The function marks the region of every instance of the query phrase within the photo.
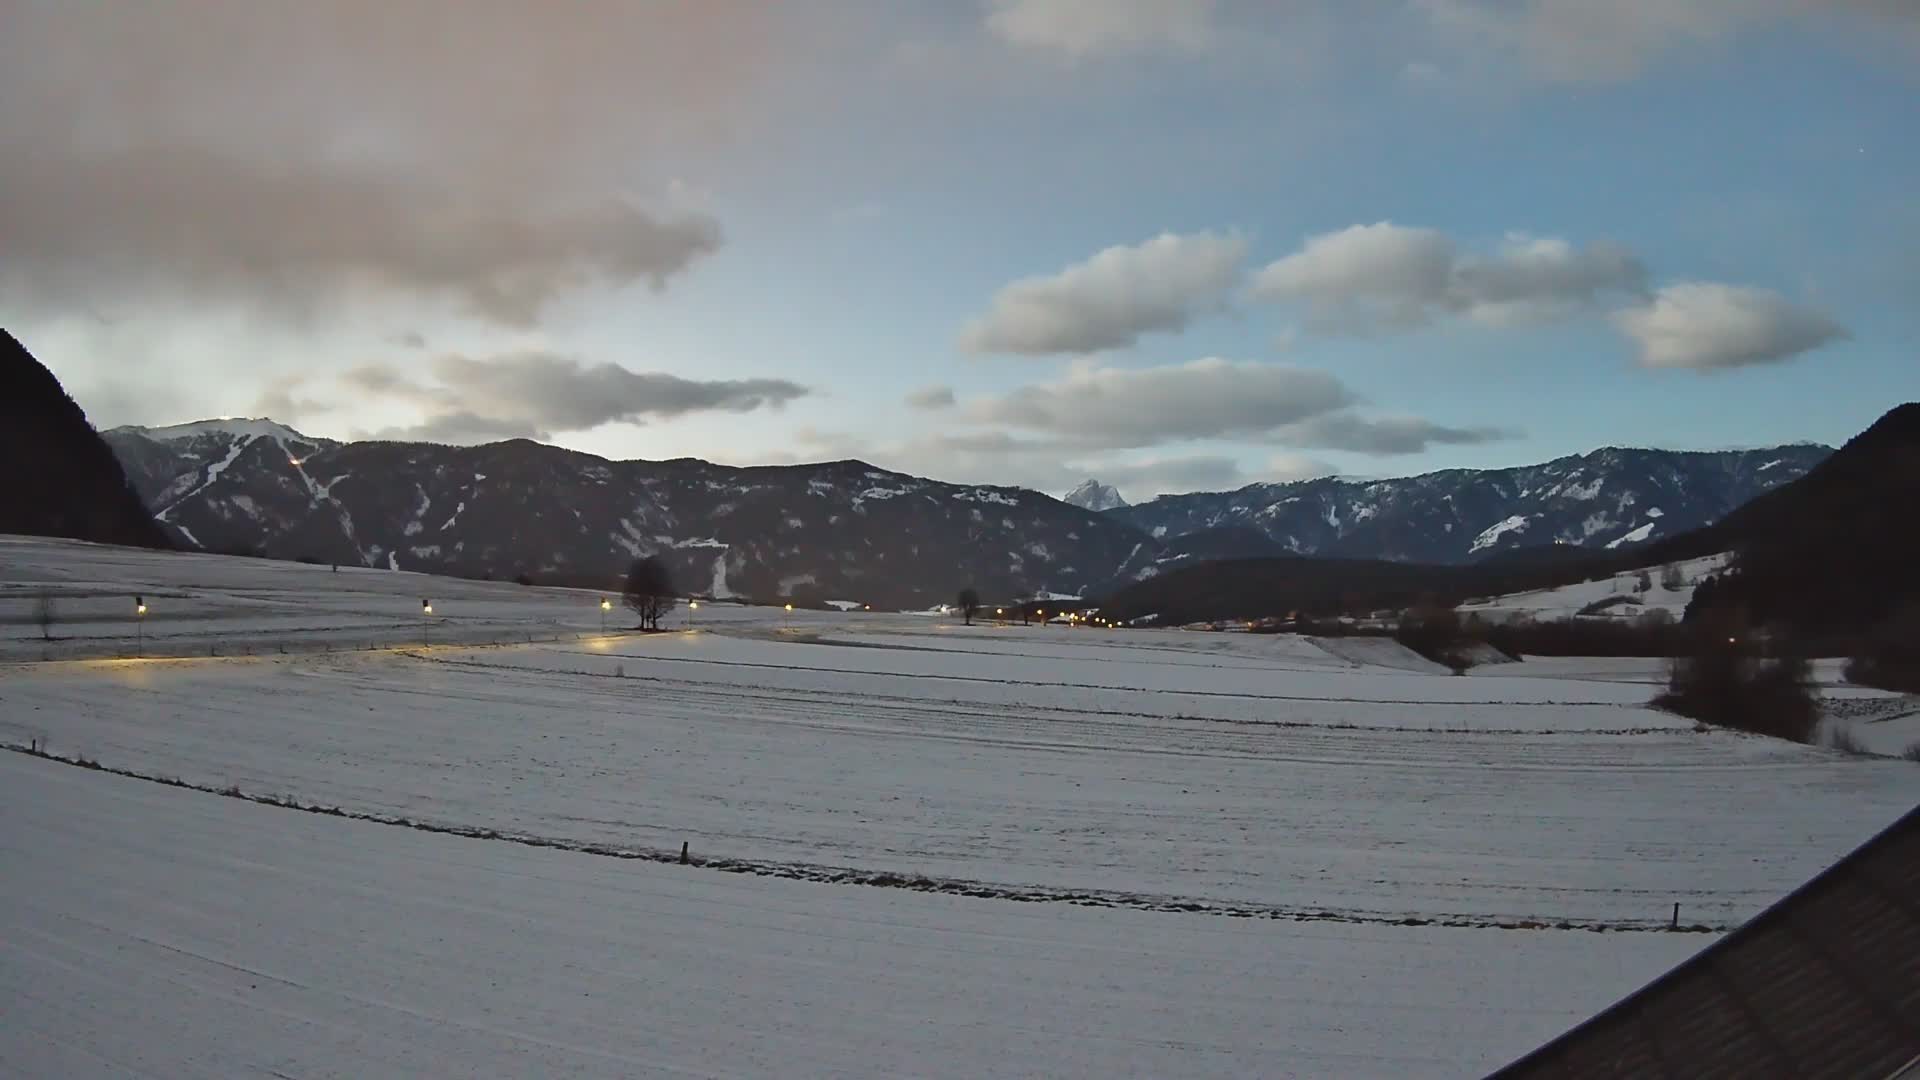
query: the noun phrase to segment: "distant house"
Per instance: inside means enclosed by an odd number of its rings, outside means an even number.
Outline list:
[[[1920,806],[1879,835],[1724,938],[1624,1000],[1493,1075],[1498,1080],[1546,1078],[1829,1078],[1851,1080],[1920,1080]]]

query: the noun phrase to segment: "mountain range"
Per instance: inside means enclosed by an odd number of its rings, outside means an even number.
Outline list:
[[[814,603],[838,600],[900,606],[947,602],[962,585],[972,585],[991,597],[1093,595],[1196,562],[1287,553],[1428,563],[1459,563],[1555,543],[1616,550],[1707,524],[1755,495],[1792,481],[1831,452],[1809,445],[1717,452],[1606,449],[1525,468],[1446,471],[1398,480],[1323,479],[1160,498],[1129,506],[1106,484],[1082,484],[1074,504],[1020,488],[948,484],[881,469],[860,461],[744,468],[693,460],[617,461],[524,440],[470,447],[319,439],[266,419],[227,419],[160,428],[120,427],[103,434],[158,520],[184,547],[465,575],[603,586],[638,554],[663,557],[683,589],[710,595]]]
[[[1155,550],[1132,527],[1026,489],[943,484],[850,461],[778,467],[731,467],[694,460],[613,461],[524,439],[471,447],[391,442],[333,442],[262,419],[209,421],[162,428],[119,427],[104,434],[160,522],[186,545],[202,549],[450,574],[606,587],[635,556],[657,555],[667,563],[679,589],[703,595],[819,604],[837,600],[901,606],[948,602],[967,584],[989,595],[1077,593],[1148,565]]]
[[[1580,547],[1570,543],[1508,549],[1472,562],[1437,565],[1375,559],[1233,552],[1173,569],[1102,595],[1102,612],[1117,618],[1174,622],[1250,618],[1297,611],[1316,614],[1399,609],[1416,603],[1456,604],[1475,596],[1506,594],[1599,579],[1631,569],[1731,553],[1727,569],[1695,588],[1688,610],[1729,626],[1762,627],[1820,655],[1849,655],[1866,635],[1875,636],[1907,685],[1914,685],[1916,631],[1920,631],[1920,561],[1912,557],[1913,537],[1920,532],[1920,402],[1898,406],[1790,484],[1777,484],[1712,524],[1651,541]]]
[[[1550,545],[1615,549],[1685,532],[1711,523],[1757,496],[1798,478],[1833,452],[1826,446],[1798,444],[1755,450],[1699,451],[1605,448],[1536,465],[1486,470],[1454,469],[1394,480],[1324,479],[1248,486],[1231,492],[1169,495],[1107,512],[1153,537],[1161,539],[1221,528],[1253,530],[1273,542],[1273,553],[1445,564],[1474,561],[1517,548]]]

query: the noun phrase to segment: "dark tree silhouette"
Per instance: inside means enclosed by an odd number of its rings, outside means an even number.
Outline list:
[[[642,629],[658,630],[661,617],[671,611],[675,602],[675,591],[670,573],[664,563],[655,556],[634,560],[629,570],[623,590],[624,603],[640,617]]]
[[[981,608],[981,602],[979,594],[973,587],[967,587],[960,591],[957,598],[957,605],[963,615],[965,625],[971,625],[975,616]]]

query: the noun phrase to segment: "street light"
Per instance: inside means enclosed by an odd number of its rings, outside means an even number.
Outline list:
[[[423,624],[423,644],[430,645],[430,631],[431,625],[430,621],[433,611],[429,598],[422,598],[421,605]]]
[[[136,596],[135,612],[137,619],[137,654],[144,652],[144,618],[148,609],[142,596]]]
[[[784,607],[784,614],[783,618],[785,626],[790,628],[791,621],[791,617],[794,607],[792,603],[787,603]]]
[[[606,624],[608,612],[611,610],[611,600],[603,597],[599,605],[601,613],[601,632],[604,637],[606,631]]]
[[[687,625],[689,629],[693,626],[693,613],[698,610],[699,606],[698,601],[690,600],[688,607],[688,618]]]

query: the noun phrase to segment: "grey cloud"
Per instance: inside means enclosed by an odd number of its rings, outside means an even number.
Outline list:
[[[1245,485],[1249,480],[1238,461],[1230,457],[1207,455],[1196,455],[1144,461],[1109,461],[1089,466],[1089,475],[1115,487],[1130,501],[1141,501],[1161,494],[1200,491],[1226,490]]]
[[[1065,491],[1090,475],[1119,487],[1130,499],[1165,492],[1233,487],[1247,481],[1232,458],[1204,455],[1132,462],[1067,440],[1045,437],[1020,437],[998,429],[939,431],[907,440],[876,442],[851,433],[802,429],[794,436],[805,452],[776,455],[785,462],[855,458],[886,468],[952,482],[1022,486],[1037,491]]]
[[[1703,282],[1685,282],[1662,288],[1648,303],[1615,313],[1617,327],[1638,345],[1640,364],[1650,368],[1676,368],[1713,371],[1785,360],[1848,335],[1846,330],[1828,315],[1766,290]]]
[[[416,406],[427,415],[420,425],[399,430],[409,437],[449,441],[502,437],[548,438],[554,431],[581,431],[616,422],[640,423],[708,411],[740,413],[781,406],[808,393],[806,388],[786,380],[764,379],[695,381],[664,373],[639,373],[611,364],[585,365],[574,358],[539,352],[521,352],[486,358],[446,355],[429,364],[433,383],[422,382],[386,365],[366,365],[343,374],[341,382],[366,394],[390,397]]]
[[[954,391],[949,386],[930,386],[909,393],[905,399],[906,403],[913,408],[924,410],[938,410],[952,407],[956,401]]]
[[[963,415],[977,423],[1003,425],[1108,446],[1146,446],[1170,441],[1258,434],[1354,403],[1352,392],[1331,374],[1285,365],[1237,363],[1211,357],[1182,365],[1140,369],[1104,368],[1079,370],[1053,382],[1026,386],[1002,396],[981,399],[966,406]]]
[[[1110,247],[1054,275],[1019,280],[998,291],[987,313],[965,328],[960,343],[969,351],[1030,354],[1081,354],[1129,346],[1147,332],[1181,330],[1196,314],[1222,305],[1239,278],[1247,244],[1243,236],[1207,232],[1187,235],[1163,233],[1139,245]]]
[[[469,412],[459,411],[436,415],[417,425],[391,427],[358,436],[366,439],[463,445],[517,439],[546,439],[550,434],[525,421],[479,416]]]
[[[990,32],[1012,45],[1056,52],[1071,58],[1164,50],[1199,52],[1215,42],[1214,0],[990,0],[986,24]]]
[[[1442,36],[1468,48],[1508,55],[1541,79],[1564,82],[1606,82],[1631,78],[1666,54],[1713,44],[1750,30],[1797,19],[1819,30],[1848,22],[1879,37],[1890,36],[1920,50],[1920,6],[1904,0],[1534,0],[1520,5],[1482,0],[1413,0],[1413,5]]]
[[[1559,238],[1512,234],[1491,254],[1462,254],[1453,240],[1438,230],[1377,222],[1310,237],[1298,251],[1270,264],[1256,274],[1251,291],[1259,299],[1305,305],[1312,327],[1323,332],[1367,333],[1415,328],[1450,314],[1492,326],[1538,323],[1571,316],[1611,294],[1645,295],[1647,274],[1644,265],[1626,249],[1603,243],[1579,249]]]
[[[1275,443],[1299,448],[1341,450],[1374,455],[1397,455],[1423,452],[1432,445],[1471,445],[1516,438],[1520,433],[1497,427],[1456,428],[1409,416],[1366,417],[1350,410],[1324,414],[1276,429],[1268,438]]]
[[[296,396],[299,390],[310,382],[310,377],[300,374],[278,376],[269,381],[254,404],[252,412],[291,425],[295,424],[303,417],[328,411],[330,406],[317,400]]]
[[[164,309],[183,298],[287,314],[339,299],[444,298],[491,321],[524,326],[566,292],[593,285],[661,284],[719,245],[719,227],[706,215],[664,211],[643,193],[667,190],[667,161],[680,170],[738,136],[761,110],[759,89],[778,67],[776,16],[750,6],[697,3],[529,5],[509,0],[331,0],[323,4],[248,4],[209,0],[123,5],[6,2],[0,43],[0,155],[10,164],[0,197],[0,289],[32,306],[114,310],[151,299]]]
[[[300,310],[319,301],[395,290],[452,298],[472,313],[502,324],[529,325],[560,293],[598,283],[646,282],[655,288],[721,243],[718,224],[699,215],[664,219],[616,201],[552,211],[500,200],[462,201],[428,185],[385,178],[352,169],[317,165],[293,172],[192,148],[143,146],[107,153],[15,156],[0,196],[0,243],[8,253],[4,277],[45,300],[103,292],[121,296],[185,291]]]

